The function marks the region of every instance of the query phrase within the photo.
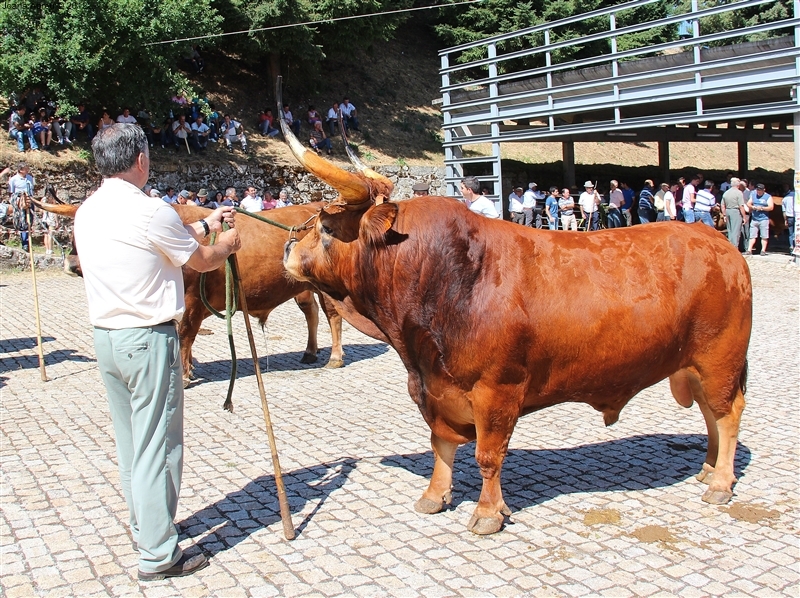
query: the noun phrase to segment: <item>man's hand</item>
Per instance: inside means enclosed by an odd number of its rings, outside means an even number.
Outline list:
[[[217,238],[217,244],[221,245],[227,248],[229,254],[237,252],[241,249],[241,241],[238,230],[232,228],[227,231],[220,233]]]
[[[223,228],[221,223],[225,222],[229,227],[234,228],[235,224],[235,209],[231,206],[221,206],[213,211],[212,214],[205,219],[209,227],[211,232],[221,232]]]

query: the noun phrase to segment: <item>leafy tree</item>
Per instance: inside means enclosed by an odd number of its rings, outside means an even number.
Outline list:
[[[190,83],[177,67],[190,48],[189,42],[157,45],[146,45],[152,42],[215,33],[221,19],[213,8],[211,0],[6,0],[0,7],[0,93],[12,97],[37,86],[58,103],[60,113],[70,113],[80,100],[113,108],[146,106],[157,113],[167,107],[168,98],[178,90],[192,91]]]

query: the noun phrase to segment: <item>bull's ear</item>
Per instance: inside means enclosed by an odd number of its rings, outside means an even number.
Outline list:
[[[398,208],[397,204],[389,202],[374,206],[368,210],[362,219],[360,225],[359,237],[362,243],[372,246],[385,246],[387,243],[387,234],[390,230],[397,216]]]

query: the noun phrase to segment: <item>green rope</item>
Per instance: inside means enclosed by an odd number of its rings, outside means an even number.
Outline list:
[[[236,207],[233,209],[238,213],[244,214],[258,220],[287,231],[291,231],[296,230],[297,227],[292,226],[288,226],[284,224],[265,218],[256,214],[240,208]]]

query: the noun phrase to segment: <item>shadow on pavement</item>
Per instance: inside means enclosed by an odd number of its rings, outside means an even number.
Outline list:
[[[706,452],[706,435],[651,434],[568,448],[533,450],[510,450],[503,464],[502,477],[503,496],[510,509],[519,510],[540,504],[562,495],[585,492],[640,490],[670,486],[685,480],[700,471]],[[454,505],[461,501],[478,501],[482,484],[479,468],[474,460],[474,443],[470,443],[457,452],[454,467]],[[418,488],[421,496],[432,473],[433,455],[431,451],[413,454],[386,456],[380,462],[393,467],[400,467],[427,480]],[[734,466],[736,478],[740,478],[751,459],[751,451],[739,442]],[[698,483],[697,502],[707,486]]]
[[[19,338],[5,339],[0,340],[0,353],[8,353],[13,351],[17,351],[29,349],[36,349],[37,345],[37,341],[36,337],[23,337]],[[42,340],[43,343],[51,342],[57,340],[53,337],[43,335]]]
[[[180,540],[197,537],[209,533],[196,544],[206,554],[212,556],[229,549],[263,528],[280,521],[280,514],[274,477],[269,474],[253,480],[243,488],[227,495],[217,502],[202,509],[178,524],[181,531]],[[307,502],[316,502],[315,506],[299,524],[293,521],[297,535],[301,534],[332,493],[344,484],[358,460],[351,458],[344,458],[339,460],[289,472],[283,471],[283,479],[292,514],[301,511]]]
[[[96,359],[77,353],[72,349],[66,349],[48,352],[44,354],[45,367],[64,362],[94,363]],[[39,367],[38,356],[35,354],[26,356],[14,357],[0,358],[0,372],[7,372],[22,369],[35,369]]]
[[[271,372],[301,371],[322,368],[327,364],[330,357],[330,347],[326,347],[319,350],[316,362],[311,364],[299,363],[303,355],[302,351],[273,354],[268,357],[260,356],[259,363],[262,373]],[[208,362],[195,364],[193,374],[196,379],[192,381],[191,386],[214,381],[227,381],[230,376],[230,358]],[[382,343],[376,344],[352,344],[344,346],[345,358],[345,368],[350,364],[373,358],[386,353],[389,349],[388,345]],[[249,347],[237,347],[238,377],[253,375],[254,371]],[[223,350],[227,352],[227,342]]]

